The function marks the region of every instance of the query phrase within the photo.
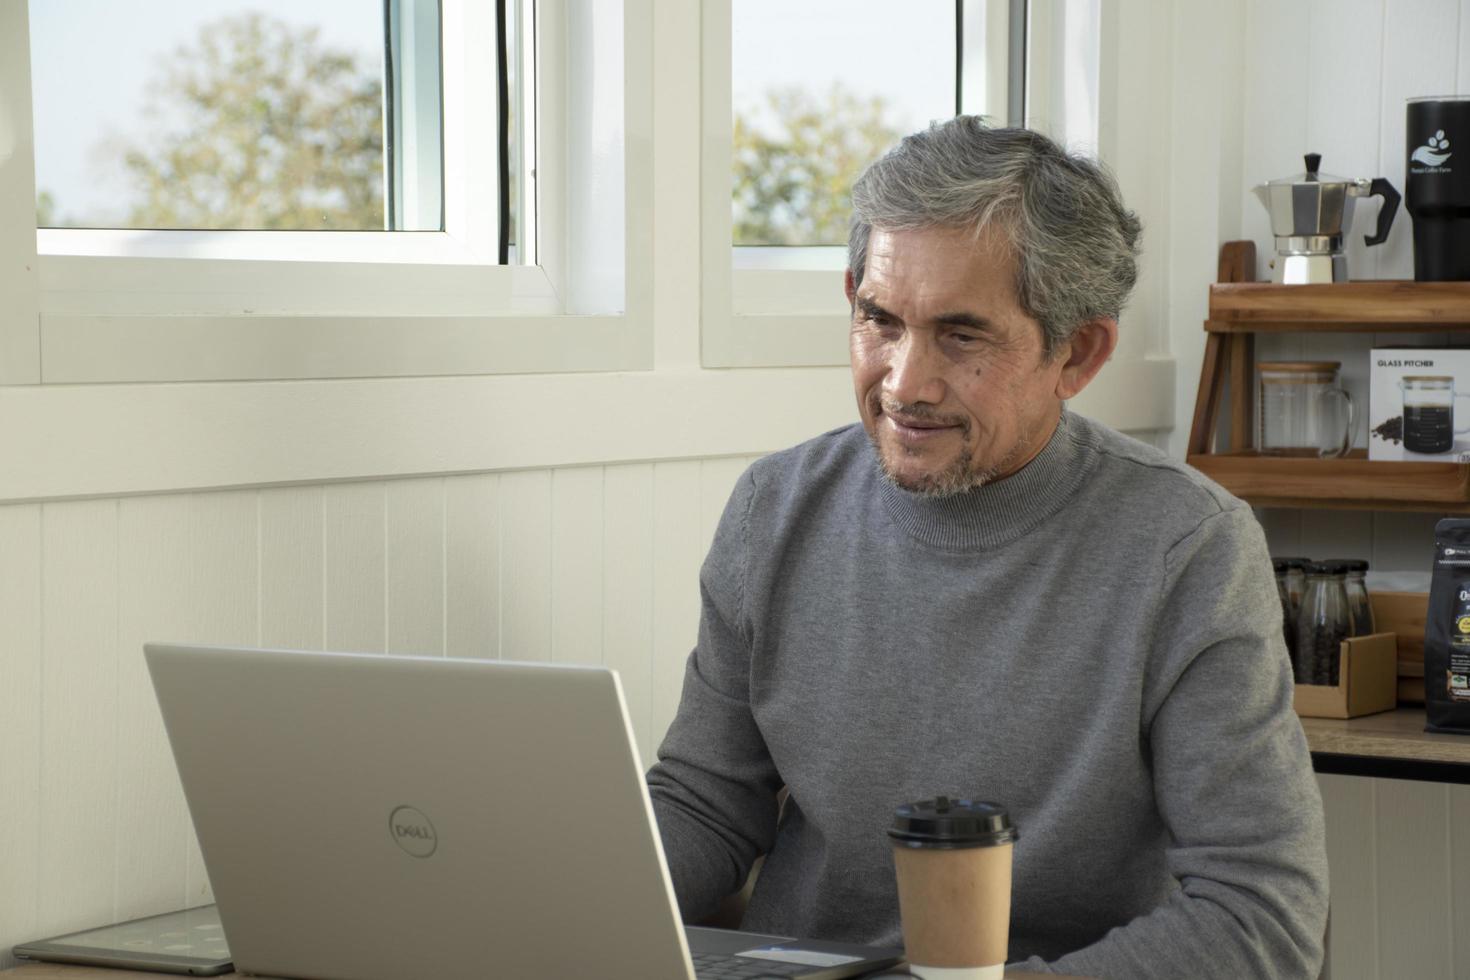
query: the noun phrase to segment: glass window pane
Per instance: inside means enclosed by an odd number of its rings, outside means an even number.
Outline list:
[[[849,186],[863,168],[902,136],[955,114],[956,16],[954,0],[910,0],[903,5],[869,0],[732,0],[732,76],[734,123],[733,221],[735,245],[845,245],[850,211]]]
[[[316,230],[383,230],[390,221],[385,191],[385,25],[383,0],[49,0],[31,4],[31,37],[39,225],[47,227]]]

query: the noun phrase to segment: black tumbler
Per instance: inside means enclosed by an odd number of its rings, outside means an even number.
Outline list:
[[[1413,225],[1415,279],[1419,281],[1470,281],[1470,96],[1417,98],[1407,102],[1407,164],[1405,200]]]

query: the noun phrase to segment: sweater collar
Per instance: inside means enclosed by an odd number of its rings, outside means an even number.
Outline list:
[[[1094,435],[1086,423],[1064,409],[1054,432],[1040,453],[1020,470],[1000,480],[947,498],[936,499],[905,491],[880,475],[878,481],[884,506],[891,519],[908,534],[926,544],[947,550],[970,551],[997,547],[1013,541],[1059,510],[1081,486],[1096,459]],[[869,443],[875,468],[878,456]]]

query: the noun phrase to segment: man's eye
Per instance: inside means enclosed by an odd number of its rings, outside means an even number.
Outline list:
[[[952,340],[962,346],[972,345],[980,340],[978,336],[966,333],[951,333]]]

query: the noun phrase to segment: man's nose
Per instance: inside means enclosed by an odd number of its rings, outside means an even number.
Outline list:
[[[939,353],[930,339],[921,332],[909,331],[892,351],[888,374],[884,379],[883,390],[892,399],[904,404],[926,403],[936,405],[943,401],[945,392]]]

